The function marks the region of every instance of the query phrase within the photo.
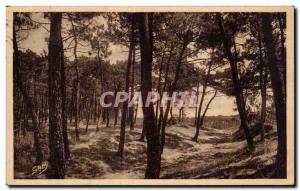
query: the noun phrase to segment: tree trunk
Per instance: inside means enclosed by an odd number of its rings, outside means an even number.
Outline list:
[[[62,112],[62,106],[61,81],[61,63],[62,59],[61,46],[62,41],[61,34],[61,25],[62,17],[61,13],[51,13],[50,38],[49,37],[48,73],[49,110],[49,152],[50,150],[49,163],[48,178],[53,178],[60,179],[64,178],[65,172],[65,160],[64,139],[63,135]]]
[[[116,107],[114,109],[114,126],[116,126],[118,121],[118,117],[119,109],[120,108]]]
[[[69,112],[70,110],[69,114],[70,118],[69,121],[71,125],[73,121],[74,110],[75,106],[74,108],[75,98],[75,80],[73,80],[72,85],[72,90],[71,99],[69,105]]]
[[[90,109],[89,100],[87,100],[86,109],[86,127],[85,132],[87,135],[90,118],[90,111],[91,113]]]
[[[221,36],[223,40],[224,50],[225,48],[225,53],[230,64],[232,79],[233,84],[235,92],[235,96],[241,122],[241,127],[243,128],[250,152],[251,151],[255,148],[254,147],[253,140],[250,134],[248,127],[247,118],[246,120],[245,103],[243,97],[243,92],[241,86],[240,81],[238,77],[238,73],[236,64],[236,60],[232,54],[231,50],[231,46],[229,41],[224,30],[222,18],[220,13],[217,13],[217,20],[219,27]]]
[[[184,107],[182,107],[181,110],[181,124],[183,122],[184,118]]]
[[[75,58],[74,60],[76,73],[75,90],[76,94],[75,105],[75,142],[79,142],[80,140],[79,132],[80,114],[80,74],[78,61],[77,56],[77,44],[78,44],[77,40],[77,36],[75,26],[72,20],[72,18],[70,18],[74,37],[74,46],[73,53]]]
[[[146,134],[145,128],[143,125],[141,136],[139,140],[139,141],[144,142],[144,141]]]
[[[100,131],[99,130],[99,126],[101,119],[102,112],[101,114],[102,111],[99,107],[99,111],[98,116],[99,116],[97,121],[96,128],[96,132]]]
[[[102,108],[102,122],[104,123],[106,120],[106,113],[105,108]]]
[[[22,127],[23,133],[23,137],[25,137],[27,133],[27,129],[25,125],[25,118],[28,118],[25,116],[27,116],[25,111],[25,107],[26,107],[24,103],[24,102],[23,100],[21,108],[22,107],[23,108],[22,111],[24,115],[23,128]],[[21,127],[21,117],[20,119],[20,123],[19,123]]]
[[[203,125],[204,120],[207,112],[212,101],[213,101],[217,94],[217,89],[214,94],[209,101],[206,106],[202,115],[200,119],[199,126],[202,127]]]
[[[93,120],[95,124],[97,120],[97,115],[98,105],[96,93],[96,92],[95,88],[93,91],[93,95],[94,99],[93,100],[94,105],[93,116]],[[97,80],[96,82],[96,90],[97,88]]]
[[[70,155],[69,146],[68,134],[67,127],[67,106],[67,99],[66,88],[65,69],[64,55],[63,42],[61,42],[61,84],[62,108],[62,129],[64,141],[65,157],[67,159],[68,159]]]
[[[192,140],[196,142],[198,141],[198,139],[200,128],[202,124],[200,124],[201,122],[200,117],[201,119],[201,113],[204,100],[206,94],[206,90],[208,83],[208,82],[210,75],[212,64],[212,62],[210,62],[208,67],[208,71],[206,75],[205,81],[203,85],[203,88],[201,97],[198,111],[197,118],[196,128],[196,132]]]
[[[131,86],[131,97],[130,101],[133,97],[134,93],[134,77],[135,69],[134,71],[135,57],[135,44],[133,47],[132,60],[132,64],[131,69],[132,67]],[[130,130],[134,130],[134,104],[133,106],[129,108],[129,118],[130,126]]]
[[[35,111],[37,116],[37,121],[38,127],[41,127],[39,116],[39,111],[38,98],[36,85],[37,81],[37,71],[34,71],[33,82],[33,102],[35,107]],[[29,92],[31,91],[29,86],[28,88]]]
[[[189,35],[190,35],[187,31],[183,40],[182,46],[177,63],[178,63],[176,69],[174,80],[170,88],[169,89],[168,95],[171,96],[176,88],[177,82],[179,78],[179,75],[182,63],[184,53],[189,43]],[[165,130],[167,122],[169,112],[171,108],[170,107],[171,102],[172,101],[168,100],[164,116],[162,121],[161,128],[161,155],[163,152],[163,150],[165,142]],[[173,117],[171,112],[171,114],[171,120]]]
[[[32,99],[33,98],[30,98],[29,94],[26,90],[22,82],[22,76],[20,70],[20,66],[19,53],[17,41],[16,36],[15,26],[16,24],[16,18],[14,18],[13,35],[13,51],[14,49],[13,56],[13,61],[14,69],[13,74],[14,80],[23,97],[24,101],[25,104],[29,111],[29,114],[32,120],[33,129],[34,137],[34,147],[36,156],[35,157],[35,164],[38,165],[42,163],[43,157],[40,138],[40,129],[38,125],[38,117],[36,112],[34,103]]]
[[[283,22],[282,20],[284,19],[280,13],[279,13],[277,17],[279,23],[280,31],[280,37],[281,49],[280,47],[281,53],[281,58],[283,70],[282,72],[283,74],[284,85],[283,89],[286,90],[286,52],[285,45],[284,28],[285,27]]]
[[[44,118],[45,122],[46,124],[49,119],[49,114],[48,107],[49,109],[48,96],[48,90],[45,96],[45,120]]]
[[[264,141],[264,136],[265,132],[264,130],[264,126],[266,115],[266,97],[267,73],[265,69],[264,62],[263,54],[262,49],[262,43],[261,32],[259,29],[258,33],[258,37],[259,53],[259,65],[260,81],[261,99],[261,104],[262,104],[261,108],[260,123],[261,137],[261,141]],[[258,26],[260,26],[259,23],[258,21]]]
[[[120,139],[119,146],[117,154],[118,156],[122,157],[123,155],[125,140],[125,133],[126,119],[128,104],[128,100],[126,100],[123,104],[122,111],[121,122]],[[125,84],[125,91],[128,95],[129,89],[129,81],[130,69],[132,60],[132,56],[134,45],[134,22],[132,17],[131,20],[131,27],[130,42],[128,59],[127,66]]]
[[[159,66],[159,74],[157,87],[157,91],[159,94],[161,99],[161,85],[162,69],[163,62],[164,60],[165,52],[163,51],[161,60]],[[159,107],[161,100],[159,99],[156,104],[156,110],[155,115],[156,113],[156,121],[158,121],[158,118],[159,114],[158,116],[159,111]]]
[[[273,91],[276,110],[277,129],[278,139],[277,154],[276,158],[277,170],[277,176],[281,178],[286,178],[287,174],[286,164],[287,162],[287,156],[286,123],[286,104],[284,95],[283,90],[283,83],[281,80],[275,53],[275,47],[273,39],[271,20],[271,13],[262,13],[262,28],[266,45],[268,60],[268,65],[270,70],[271,76],[272,87]]]
[[[75,108],[75,141],[78,142],[80,141],[79,131],[80,115],[80,84],[79,73],[79,69],[77,61],[77,59],[75,60],[76,66],[76,91]]]
[[[139,28],[140,38],[141,60],[141,86],[143,110],[144,119],[143,120],[143,125],[145,129],[146,133],[147,141],[147,166],[145,174],[145,179],[158,179],[160,174],[161,164],[160,150],[159,137],[159,132],[157,127],[155,115],[153,105],[151,102],[149,107],[145,107],[145,103],[147,98],[148,93],[152,91],[152,60],[153,46],[152,25],[152,21],[149,17],[149,13],[138,13]]]
[[[197,122],[198,118],[197,115],[198,111],[197,113],[198,109],[198,105],[199,95],[200,82],[198,82],[197,85],[196,98],[196,102],[195,113],[194,126],[197,127]]]
[[[168,78],[169,69],[171,60],[173,54],[174,46],[172,45],[170,49],[170,51],[167,63],[166,64],[166,68],[164,78],[165,78],[164,85],[161,92],[160,96],[160,100],[161,100],[163,96],[162,93],[164,93],[166,89]],[[158,124],[158,128],[160,133],[161,133],[162,120],[163,120],[164,111],[162,106],[158,107],[160,108],[159,116],[157,124]]]
[[[110,120],[109,122],[110,118],[110,114],[109,107],[108,107],[105,109],[106,113],[106,128],[110,127],[109,126],[109,124]]]
[[[135,108],[134,121],[134,125],[136,122],[138,109],[138,104]]]

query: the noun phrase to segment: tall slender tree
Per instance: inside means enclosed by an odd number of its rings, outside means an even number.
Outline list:
[[[68,158],[69,158],[70,154],[69,147],[68,133],[67,126],[68,115],[67,114],[67,99],[66,86],[65,67],[65,63],[63,46],[63,42],[61,42],[61,80],[61,86],[62,104],[62,129],[64,141],[65,157]]]
[[[235,57],[232,53],[231,50],[231,46],[229,38],[228,40],[228,36],[225,32],[223,24],[222,17],[220,13],[216,13],[217,19],[217,21],[222,39],[226,56],[230,64],[232,79],[233,84],[235,92],[235,96],[238,110],[241,122],[241,127],[243,128],[248,145],[249,149],[252,150],[254,149],[254,143],[249,131],[248,126],[246,115],[245,106],[245,101],[243,97],[243,92],[241,86],[240,81],[238,77],[237,65]]]
[[[197,116],[196,131],[195,135],[192,140],[196,142],[198,141],[199,131],[202,124],[201,123],[202,120],[199,118],[202,118],[201,115],[202,108],[205,96],[207,93],[206,91],[210,75],[210,74],[212,67],[212,62],[209,62],[208,67],[208,69],[203,86],[202,91],[201,99],[200,100],[200,104],[198,110]]]
[[[143,118],[143,125],[146,132],[147,142],[147,165],[145,174],[145,178],[152,179],[159,178],[161,166],[160,148],[159,137],[159,131],[157,127],[155,115],[153,105],[151,102],[148,108],[145,105],[148,93],[152,91],[152,56],[153,52],[152,21],[149,17],[149,13],[139,13],[137,16],[140,38],[141,62],[141,88],[144,120]]]
[[[65,159],[64,138],[63,134],[62,113],[62,105],[61,82],[61,72],[62,52],[61,46],[62,41],[61,32],[62,17],[62,13],[51,13],[50,18],[51,22],[50,31],[49,45],[48,66],[48,76],[49,108],[49,152],[50,150],[49,163],[48,178],[55,178],[60,179],[64,178],[65,172]]]
[[[75,84],[74,90],[75,92],[75,114],[75,141],[80,141],[79,129],[80,117],[80,73],[78,59],[77,52],[78,40],[77,31],[71,15],[69,14],[68,16],[71,23],[73,36],[74,36],[74,46],[73,50],[75,67],[76,72],[76,76],[74,84]]]
[[[262,43],[262,37],[260,28],[258,28],[258,34],[257,39],[258,37],[259,58],[259,71],[260,75],[259,79],[260,83],[261,99],[261,109],[260,122],[261,136],[261,140],[264,141],[265,134],[264,125],[266,118],[266,108],[267,92],[266,94],[267,86],[267,77],[268,75],[265,67]],[[260,24],[261,23],[257,22],[258,26],[260,26]]]
[[[130,41],[129,52],[127,66],[125,82],[125,91],[128,95],[129,90],[129,86],[130,80],[129,78],[131,65],[132,63],[132,58],[134,46],[134,18],[131,14],[130,18],[131,20],[131,26]],[[122,157],[123,155],[125,140],[125,133],[126,119],[128,107],[128,100],[126,100],[123,104],[122,110],[121,123],[120,138],[118,150],[117,155]]]
[[[135,77],[135,57],[136,55],[135,44],[132,51],[132,55],[131,72],[131,86],[130,99],[131,101],[134,95],[134,91]],[[134,105],[129,108],[129,116],[130,130],[134,130]]]
[[[268,64],[270,70],[271,76],[271,80],[274,97],[276,112],[277,129],[278,139],[277,154],[276,158],[277,170],[277,176],[281,178],[286,178],[287,174],[286,164],[287,162],[287,149],[286,126],[286,104],[283,91],[283,86],[284,82],[281,80],[278,66],[278,62],[276,58],[275,51],[275,46],[273,36],[273,31],[271,21],[271,13],[264,13],[261,15],[262,21],[262,29],[267,50]]]
[[[181,68],[183,61],[184,55],[188,45],[190,43],[192,39],[192,33],[190,30],[186,30],[183,36],[182,43],[182,45],[177,62],[177,64],[174,79],[170,87],[169,86],[168,95],[171,96],[172,96],[174,91],[176,90],[177,83],[179,79],[179,76]],[[167,123],[168,115],[170,111],[171,116],[172,118],[172,111],[171,104],[171,100],[169,100],[168,99],[167,104],[163,118],[161,125],[161,155],[163,152],[163,150],[165,142],[165,130]]]

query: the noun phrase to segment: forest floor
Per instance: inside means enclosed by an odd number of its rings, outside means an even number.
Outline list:
[[[254,137],[255,143],[255,151],[248,152],[246,141],[237,141],[233,137],[234,133],[238,130],[238,127],[223,128],[207,127],[201,129],[198,143],[191,140],[195,132],[195,128],[187,123],[171,125],[166,128],[166,142],[161,164],[161,178],[258,178],[267,178],[272,176],[274,169],[277,141],[275,128],[268,132],[264,142],[259,141],[259,136]],[[95,125],[90,125],[87,133],[85,133],[85,126],[83,123],[80,129],[80,143],[74,143],[74,126],[69,127],[69,133],[71,156],[67,165],[66,178],[77,178],[116,179],[129,178],[136,179],[143,178],[146,166],[146,142],[139,141],[142,129],[141,123],[137,123],[133,131],[126,129],[125,147],[123,159],[115,155],[118,148],[119,130],[119,126],[106,128],[103,125],[97,133],[95,129]],[[31,170],[33,163],[32,153],[29,152],[31,142],[27,139],[23,139],[22,144],[17,144],[18,139],[15,140],[15,178],[32,178],[31,174]],[[43,174],[35,178],[44,178]]]

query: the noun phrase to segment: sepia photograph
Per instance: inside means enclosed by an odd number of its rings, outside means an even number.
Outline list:
[[[7,125],[6,129],[7,185],[295,185],[294,130],[294,6],[266,7],[44,7],[8,6],[6,10],[7,50]]]

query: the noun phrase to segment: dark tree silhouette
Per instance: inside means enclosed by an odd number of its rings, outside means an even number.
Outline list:
[[[24,99],[24,101],[29,112],[29,116],[31,117],[32,121],[33,128],[34,134],[34,146],[36,154],[35,164],[41,164],[41,163],[43,159],[43,155],[41,147],[40,136],[40,130],[38,121],[38,117],[36,109],[36,105],[34,103],[33,98],[30,97],[28,93],[23,84],[22,79],[20,68],[19,52],[18,47],[16,34],[16,30],[15,28],[17,24],[16,21],[17,21],[16,12],[14,15],[13,36],[13,50],[14,50],[13,54],[14,76],[14,80]]]
[[[61,29],[62,17],[61,13],[51,13],[50,19],[51,21],[50,31],[49,46],[49,51],[48,60],[49,64],[48,69],[48,80],[49,102],[49,152],[50,150],[49,163],[48,178],[56,178],[60,179],[64,178],[65,172],[65,160],[64,139],[63,134],[62,113],[62,109],[61,84],[61,69],[62,55],[61,42],[62,44]]]
[[[151,20],[148,13],[141,13],[137,15],[140,37],[141,61],[141,88],[143,108],[144,119],[143,120],[143,125],[146,132],[147,142],[147,166],[145,174],[145,178],[150,179],[159,178],[161,165],[159,137],[159,132],[156,123],[154,110],[152,102],[149,107],[145,107],[145,104],[148,93],[152,91],[152,57],[153,49],[152,51],[153,42],[151,25]]]
[[[262,20],[262,28],[267,51],[268,61],[268,65],[270,70],[271,76],[272,89],[273,89],[275,105],[276,109],[277,131],[278,137],[278,144],[276,161],[277,167],[277,176],[281,178],[286,178],[287,174],[286,170],[287,156],[287,149],[286,126],[286,104],[283,91],[283,86],[284,82],[281,81],[280,74],[278,67],[278,62],[276,58],[275,51],[275,47],[273,37],[271,21],[271,17],[272,15],[268,13],[261,14]]]
[[[236,66],[236,61],[231,51],[231,46],[228,39],[223,26],[222,17],[220,13],[217,13],[217,21],[222,39],[225,51],[225,53],[230,64],[232,79],[233,84],[235,92],[236,101],[240,117],[241,123],[241,127],[243,128],[248,145],[249,149],[252,150],[254,149],[254,143],[249,131],[248,126],[246,115],[245,106],[245,101],[243,97],[243,93],[240,82],[238,76],[238,72]]]

